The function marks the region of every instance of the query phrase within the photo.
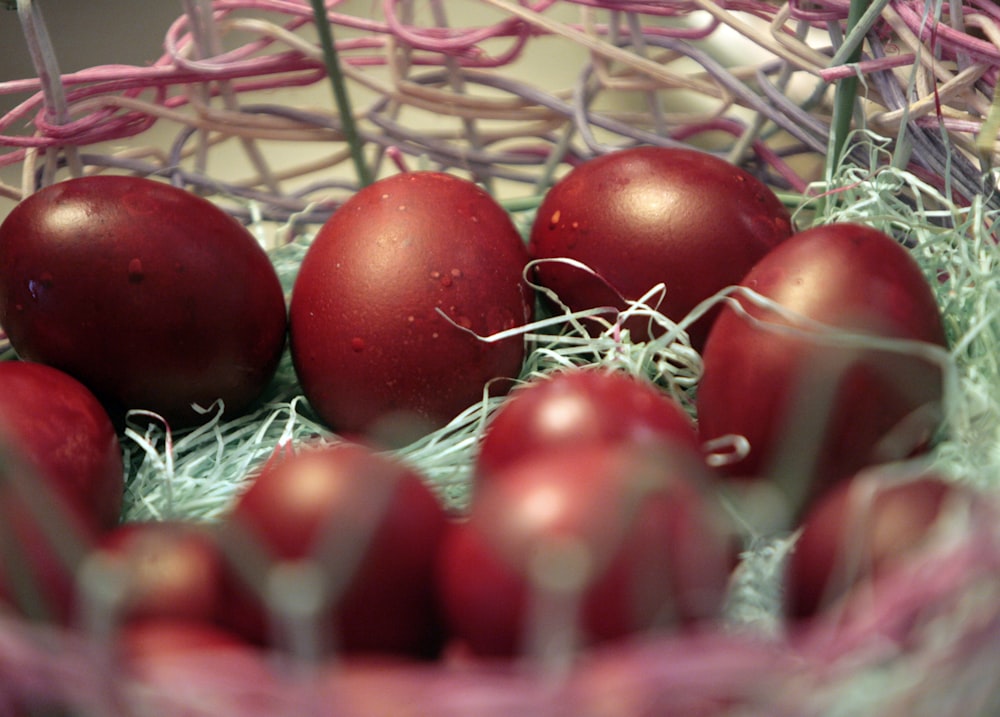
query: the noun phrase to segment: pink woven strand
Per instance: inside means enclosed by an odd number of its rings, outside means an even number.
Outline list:
[[[54,118],[56,123],[66,123],[69,119],[67,103],[56,56],[39,6],[30,0],[18,0],[18,11],[33,64],[41,82],[41,89],[46,110],[46,115]],[[69,144],[64,151],[68,164],[73,175],[78,176],[82,173],[82,165],[77,148]],[[55,156],[47,152],[46,161],[46,172],[52,172],[54,168]]]
[[[37,93],[0,119],[0,144],[16,149],[0,156],[0,166],[24,162],[26,150],[118,140],[143,132],[157,121],[156,113],[120,106],[118,98],[142,100],[165,110],[182,110],[189,103],[184,87],[194,83],[239,81],[232,84],[237,93],[313,84],[322,78],[322,64],[296,50],[281,51],[274,37],[258,37],[233,50],[197,60],[190,57],[191,40],[184,16],[169,26],[165,46],[167,51],[151,67],[102,66],[62,77],[73,117],[68,123],[54,122],[45,113],[38,79],[0,83],[0,93],[33,91]],[[383,20],[358,18],[335,11],[340,2],[328,2],[329,15],[334,23],[371,33],[361,38],[338,42],[345,63],[358,68],[388,63],[385,49],[392,40],[411,45],[410,64],[442,67],[453,59],[466,68],[498,68],[517,59],[536,29],[529,29],[523,22],[506,20],[478,28],[416,28],[402,23],[396,15],[397,0],[385,0],[386,16]],[[218,0],[212,4],[217,23],[239,18],[238,11],[266,11],[276,13],[284,24],[278,26],[292,33],[311,21],[311,8],[300,0]],[[607,0],[543,0],[525,5],[535,11],[544,12],[558,1],[574,2],[591,8],[641,11],[650,15],[680,16],[699,9],[696,2],[611,2]],[[661,35],[690,40],[710,36],[720,24],[716,18],[699,27],[679,28],[643,26],[643,35]],[[825,70],[823,78],[833,80],[853,72],[874,73],[905,63],[907,55]],[[772,18],[781,6],[756,0],[719,3],[731,11]],[[979,42],[984,49],[993,45],[954,31],[949,35],[938,26],[936,40],[944,38],[957,52],[968,49],[955,43]],[[844,0],[825,0],[811,4],[808,8],[840,16],[847,6]],[[500,54],[489,55],[482,44],[502,38],[514,40]],[[893,3],[908,15],[926,6],[919,3]],[[598,23],[588,29],[610,38],[613,28]],[[970,10],[982,13],[990,6],[981,2],[969,3]],[[987,84],[995,83],[996,65],[991,66],[984,80]],[[21,125],[31,125],[30,135],[16,130]],[[801,11],[803,4],[792,2],[791,12]],[[954,121],[948,126],[957,131],[966,126]],[[768,160],[782,175],[788,175],[781,167]]]
[[[819,74],[827,82],[833,82],[848,77],[894,69],[898,67],[908,67],[914,63],[916,57],[912,52],[874,60],[864,60],[855,64],[837,66],[821,70]]]
[[[849,0],[808,0],[808,8],[804,6],[803,0],[789,0],[789,15],[794,19],[814,24],[837,22],[846,19],[849,11],[850,4]]]
[[[484,52],[476,47],[487,40],[506,36],[523,37],[531,32],[530,28],[515,18],[508,18],[494,25],[480,28],[463,29],[443,28],[418,28],[406,25],[399,18],[396,7],[402,0],[383,0],[382,5],[388,29],[397,39],[414,48],[450,54],[461,53],[471,53],[474,57]],[[536,12],[542,12],[558,0],[543,0],[529,8]]]
[[[951,60],[960,52],[965,54],[974,61],[994,66],[1000,64],[1000,48],[989,42],[959,31],[937,20],[925,3],[918,0],[893,5],[898,14],[912,32],[923,42],[934,42],[937,49],[946,50],[946,57]]]
[[[127,92],[133,98],[143,89],[240,78],[283,75],[273,80],[261,80],[240,86],[240,91],[253,91],[311,83],[320,78],[311,72],[305,81],[290,80],[284,73],[320,70],[319,62],[291,52],[261,57],[251,54],[272,44],[270,39],[255,41],[235,51],[204,60],[191,60],[186,57],[186,49],[190,44],[186,17],[181,17],[169,27],[165,42],[167,53],[151,67],[103,66],[63,76],[65,87],[81,84],[97,86],[69,95],[73,103],[105,93]],[[35,117],[35,125],[41,135],[31,137],[0,135],[0,145],[43,148],[70,141],[85,144],[131,136],[146,129],[156,118],[138,119],[135,115],[121,116],[110,110],[73,121],[61,129],[41,116]],[[258,9],[281,10],[297,16],[284,27],[292,32],[310,19],[306,6],[293,3],[257,0],[248,2],[216,2],[218,19],[238,9]],[[383,55],[351,56],[353,51],[385,48],[385,37],[367,37],[338,42],[338,49],[345,53],[344,62],[362,65],[385,64]],[[0,132],[23,120],[41,104],[42,96],[35,96],[0,118]],[[390,31],[393,23],[380,23],[332,13],[332,21],[357,29]],[[498,58],[476,64],[481,67],[495,67],[513,61],[519,55],[527,36],[523,31],[514,34],[518,42],[509,52]],[[0,94],[18,92],[40,88],[40,79],[0,83]],[[510,33],[505,23],[473,34],[471,41],[480,41]],[[443,42],[446,51],[450,46],[468,51],[470,39],[461,39],[454,43]],[[442,39],[422,39],[422,45],[442,52]],[[0,157],[0,166],[21,161],[24,154]],[[416,58],[416,64],[426,64],[434,61],[427,58]],[[159,101],[165,106],[177,106],[182,103],[167,104],[161,94]],[[399,25],[397,30],[406,36],[407,30]]]

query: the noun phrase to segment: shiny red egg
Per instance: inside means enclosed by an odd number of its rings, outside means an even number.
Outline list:
[[[431,171],[394,174],[361,190],[338,209],[317,234],[304,259],[293,289],[290,311],[291,349],[296,371],[311,406],[334,429],[348,434],[389,432],[389,423],[404,434],[396,443],[445,424],[459,412],[481,400],[486,384],[503,393],[521,370],[525,343],[520,335],[489,343],[470,333],[486,336],[521,326],[532,318],[534,299],[521,275],[528,260],[525,245],[506,212],[481,187],[457,177]]]
[[[948,506],[960,500],[968,502],[974,498],[972,492],[938,475],[930,474],[894,483],[890,477],[875,474],[860,476],[841,482],[821,497],[804,517],[802,532],[796,542],[787,570],[786,604],[789,615],[797,619],[809,618],[846,604],[865,585],[879,579],[907,559],[911,559],[931,542],[938,519],[946,514]]]
[[[529,244],[531,259],[569,258],[587,265],[599,278],[569,265],[547,261],[536,266],[537,279],[573,310],[607,306],[625,308],[624,300],[637,300],[660,282],[666,286],[658,311],[676,323],[684,319],[695,306],[727,286],[738,283],[754,263],[793,233],[789,212],[767,186],[746,171],[704,151],[646,146],[611,152],[577,166],[550,189],[538,209]],[[659,327],[650,332],[647,318],[635,318],[626,322],[634,341],[644,341],[663,332]],[[693,347],[702,347],[714,311],[688,328]]]
[[[747,296],[733,295],[743,312],[727,305],[715,323],[704,350],[704,367],[696,398],[699,432],[705,442],[728,434],[745,437],[750,453],[723,468],[728,475],[777,479],[795,506],[866,466],[907,457],[928,445],[940,423],[944,383],[940,361],[947,340],[933,290],[913,257],[897,240],[873,228],[842,222],[799,232],[767,255],[743,278],[742,285],[791,312],[792,319],[769,307],[755,305]],[[892,339],[919,342],[892,349],[872,342]]]
[[[79,560],[97,536],[115,526],[120,518],[125,482],[121,447],[110,418],[96,397],[75,378],[44,364],[4,360],[0,364],[0,523],[0,601],[15,605],[30,615],[62,620],[70,620],[74,580],[72,561]]]
[[[225,402],[226,415],[237,415],[255,400],[273,376],[285,344],[287,316],[283,290],[266,252],[244,226],[209,201],[169,184],[140,177],[97,175],[57,182],[23,199],[0,225],[0,321],[20,357],[56,366],[79,379],[115,411],[143,408],[160,414],[177,427],[205,420],[191,405],[209,408],[217,399]]]
[[[323,644],[344,653],[382,653],[422,657],[435,651],[440,634],[431,578],[434,560],[447,521],[442,505],[416,472],[360,444],[341,444],[303,447],[274,456],[254,478],[225,519],[236,536],[246,535],[248,552],[260,548],[272,567],[279,564],[313,565],[331,591],[321,610],[314,617]],[[258,590],[238,574],[231,583],[227,620],[249,639],[272,643],[281,616],[267,609]]]
[[[182,620],[218,622],[225,609],[223,602],[223,556],[205,526],[177,521],[149,521],[123,524],[100,538],[97,547],[100,556],[118,568],[118,573],[125,582],[124,598],[118,618],[132,622],[147,620]]]
[[[536,453],[494,475],[475,493],[468,521],[453,523],[439,553],[436,579],[450,636],[472,654],[488,658],[547,652],[548,641],[560,642],[570,629],[578,634],[566,647],[572,649],[651,631],[673,630],[708,623],[719,616],[731,563],[728,526],[705,488],[706,469],[696,450],[666,441],[641,447],[605,444]]]
[[[538,453],[557,449],[616,443],[643,443],[671,439],[697,450],[700,445],[693,421],[676,400],[650,382],[622,371],[586,367],[560,370],[533,379],[517,387],[491,418],[479,448],[475,465],[477,475],[481,478],[502,470],[511,464]]]

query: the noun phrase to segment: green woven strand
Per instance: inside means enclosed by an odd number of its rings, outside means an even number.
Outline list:
[[[339,58],[333,38],[332,29],[322,0],[311,0],[317,30],[329,79],[331,84],[345,137],[349,146],[359,185],[366,186],[372,182],[371,174],[364,159],[361,142],[357,129]]]

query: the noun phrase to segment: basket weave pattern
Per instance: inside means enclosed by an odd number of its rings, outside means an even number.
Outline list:
[[[997,118],[992,106],[1000,57],[1000,13],[992,3],[973,1],[962,17],[935,19],[932,2],[873,2],[877,16],[845,36],[846,0],[778,3],[758,0],[637,3],[479,0],[449,7],[386,1],[381,15],[363,16],[328,2],[349,91],[355,94],[359,131],[375,167],[383,167],[389,149],[425,166],[466,172],[488,183],[506,179],[538,191],[563,164],[630,143],[701,143],[742,164],[754,164],[776,184],[803,190],[816,164],[789,164],[790,156],[826,154],[830,135],[829,82],[859,76],[869,128],[893,139],[905,128],[913,165],[930,176],[953,177],[966,196],[976,191],[977,139],[993,152]],[[258,200],[262,216],[277,218],[308,210],[322,216],[352,187],[351,172],[330,172],[348,159],[340,120],[324,90],[326,76],[308,2],[220,2],[195,4],[166,31],[164,56],[147,67],[103,66],[60,77],[54,55],[48,54],[38,3],[22,14],[40,76],[2,85],[0,91],[31,96],[0,120],[0,163],[22,167],[20,186],[3,186],[0,191],[15,198],[53,179],[62,164],[73,173],[111,168],[164,176],[201,191]],[[247,171],[241,181],[216,175],[208,158],[224,140],[239,145]],[[530,68],[533,61],[563,66],[554,86]],[[301,161],[281,161],[306,142],[324,147]],[[449,14],[475,18],[480,24],[452,27]],[[160,126],[159,145],[146,144],[148,129]],[[846,61],[859,42],[864,49],[859,62]],[[125,141],[129,149],[108,151],[104,143]]]

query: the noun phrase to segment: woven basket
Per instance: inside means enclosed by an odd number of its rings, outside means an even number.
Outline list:
[[[830,147],[831,82],[859,77],[868,129],[901,142],[899,160],[921,174],[952,180],[955,191],[966,198],[980,192],[978,141],[994,127],[993,96],[1000,51],[995,43],[997,12],[990,2],[972,2],[962,18],[936,20],[932,3],[879,1],[845,38],[846,0],[782,3],[747,0],[741,2],[573,3],[557,0],[532,4],[493,0],[466,0],[445,5],[388,2],[379,15],[333,5],[329,12],[367,157],[377,173],[384,172],[390,148],[414,164],[468,173],[489,184],[503,184],[503,196],[529,196],[544,189],[565,164],[630,143],[694,143],[756,168],[777,186],[804,191]],[[147,67],[95,67],[60,78],[54,55],[49,53],[38,3],[27,3],[23,21],[40,77],[4,84],[4,93],[27,98],[2,120],[3,166],[20,166],[20,183],[2,186],[4,196],[15,198],[63,174],[112,169],[160,175],[201,192],[258,201],[260,217],[280,219],[309,210],[299,221],[318,221],[352,189],[352,172],[331,171],[349,161],[342,123],[334,109],[308,2],[215,2],[210,16],[195,0],[165,34],[165,55]],[[855,151],[850,158],[863,167],[869,158]],[[988,158],[996,148],[991,140],[983,147]]]
[[[20,103],[0,120],[0,197],[11,202],[64,177],[97,172],[124,172],[157,177],[206,196],[247,222],[270,249],[288,287],[309,235],[362,181],[357,160],[376,177],[405,167],[447,170],[482,182],[526,227],[543,191],[568,168],[592,156],[635,144],[694,145],[748,168],[796,206],[800,223],[852,218],[930,238],[913,249],[938,292],[954,351],[956,387],[951,432],[929,461],[984,490],[988,501],[887,583],[876,610],[819,622],[805,633],[788,636],[781,631],[775,578],[788,545],[780,539],[752,547],[733,580],[733,621],[712,635],[652,637],[587,651],[567,671],[526,665],[362,666],[303,669],[242,670],[214,655],[192,656],[148,674],[130,675],[111,665],[107,645],[92,635],[30,625],[0,612],[0,715],[15,714],[15,704],[76,710],[85,715],[594,715],[983,715],[1000,713],[1000,553],[991,501],[1000,463],[1000,373],[989,359],[1000,340],[997,244],[990,230],[998,207],[991,175],[1000,111],[994,104],[1000,60],[1000,9],[990,0],[938,4],[909,0],[876,0],[855,17],[847,0],[509,1],[326,3],[354,122],[336,110],[319,26],[304,0],[184,0],[179,18],[165,32],[163,57],[146,67],[108,65],[62,75],[37,1],[16,3],[37,76],[0,84],[0,93]],[[163,517],[172,507],[158,491],[164,472],[198,471],[183,458],[207,446],[240,444],[239,471],[268,454],[279,441],[326,431],[300,411],[297,387],[287,360],[264,412],[176,436],[167,461],[161,436],[131,433],[130,519]],[[461,496],[484,407],[472,407],[449,427],[400,452],[429,475],[445,496]],[[231,480],[199,518],[214,517],[240,485]],[[932,239],[958,236],[942,249]],[[191,476],[193,490],[210,481]]]

